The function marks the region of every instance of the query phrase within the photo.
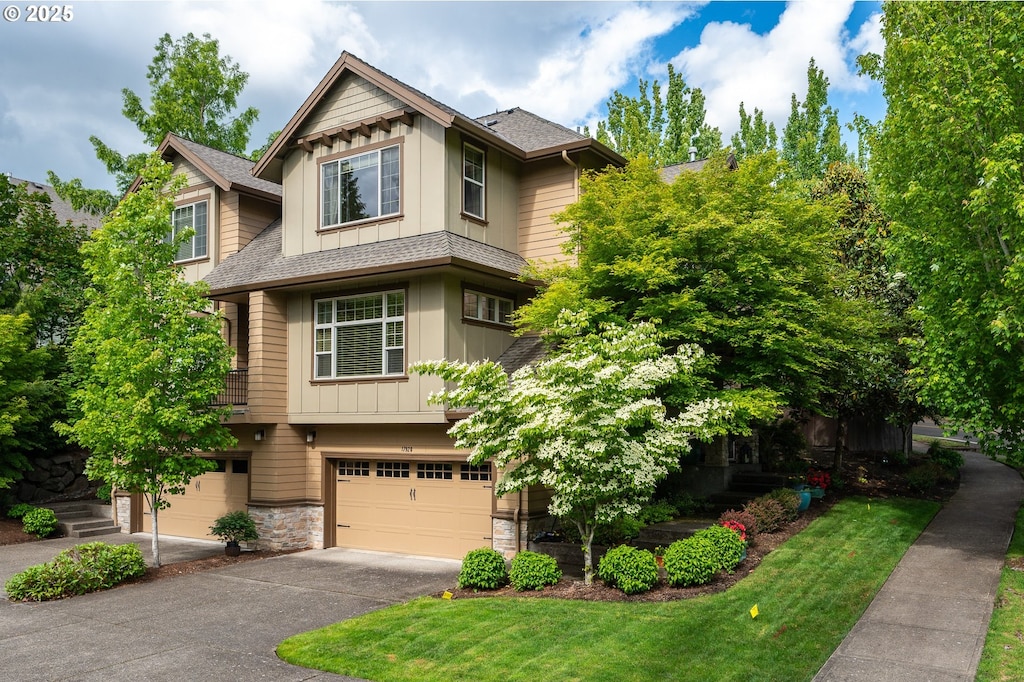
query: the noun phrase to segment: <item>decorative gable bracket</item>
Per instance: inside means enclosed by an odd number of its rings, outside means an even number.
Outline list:
[[[314,152],[314,143],[329,148],[333,147],[335,139],[339,139],[347,143],[352,141],[354,135],[360,135],[366,138],[370,138],[375,127],[385,132],[390,132],[395,122],[401,123],[409,127],[413,127],[413,120],[416,113],[413,109],[397,109],[386,113],[355,122],[351,122],[295,139],[294,145],[309,153]]]

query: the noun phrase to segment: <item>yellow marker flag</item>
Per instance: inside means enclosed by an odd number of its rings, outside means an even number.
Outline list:
[[[750,614],[751,618],[755,618],[759,615],[759,611],[758,606],[756,603],[750,610]]]
[[[448,600],[452,600],[453,594],[449,591],[445,591],[442,595],[442,599]]]

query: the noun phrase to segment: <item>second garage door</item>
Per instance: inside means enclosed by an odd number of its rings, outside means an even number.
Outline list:
[[[490,465],[476,466],[455,462],[407,462],[346,459],[338,462],[336,521],[336,545],[344,547],[452,558],[462,558],[468,550],[491,546],[491,518],[493,487]]]
[[[184,494],[169,496],[170,507],[159,512],[158,518],[160,534],[203,539],[215,539],[209,533],[209,527],[217,518],[230,511],[247,509],[249,483],[248,460],[221,460],[216,460],[217,469],[192,479]],[[147,507],[143,517],[143,532],[152,532],[152,518]]]

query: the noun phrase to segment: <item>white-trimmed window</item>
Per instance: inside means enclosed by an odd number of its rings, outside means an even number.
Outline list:
[[[510,317],[514,307],[513,300],[493,295],[470,290],[464,290],[463,315],[465,319],[475,320],[505,325],[511,325]]]
[[[377,376],[403,375],[405,371],[404,343],[405,339],[405,293],[400,290],[319,300],[315,301],[315,343],[314,378],[319,379],[340,379]]]
[[[464,143],[463,148],[463,213],[481,219],[485,219],[485,161],[486,157],[484,151],[468,143]]]
[[[400,213],[400,148],[395,145],[331,161],[321,165],[321,227],[326,228]]]
[[[181,262],[206,257],[208,252],[208,224],[207,220],[208,210],[206,200],[195,203],[176,207],[173,211],[171,221],[172,225],[171,240],[175,239],[178,235],[186,230],[193,230],[192,236],[182,242],[174,260]]]

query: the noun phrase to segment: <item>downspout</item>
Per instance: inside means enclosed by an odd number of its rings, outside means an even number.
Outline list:
[[[573,178],[573,185],[575,202],[580,199],[579,178],[579,166],[571,160],[566,150],[563,149],[561,153],[561,158],[565,163],[574,169]],[[582,244],[577,243],[576,248],[576,256],[578,256]]]

